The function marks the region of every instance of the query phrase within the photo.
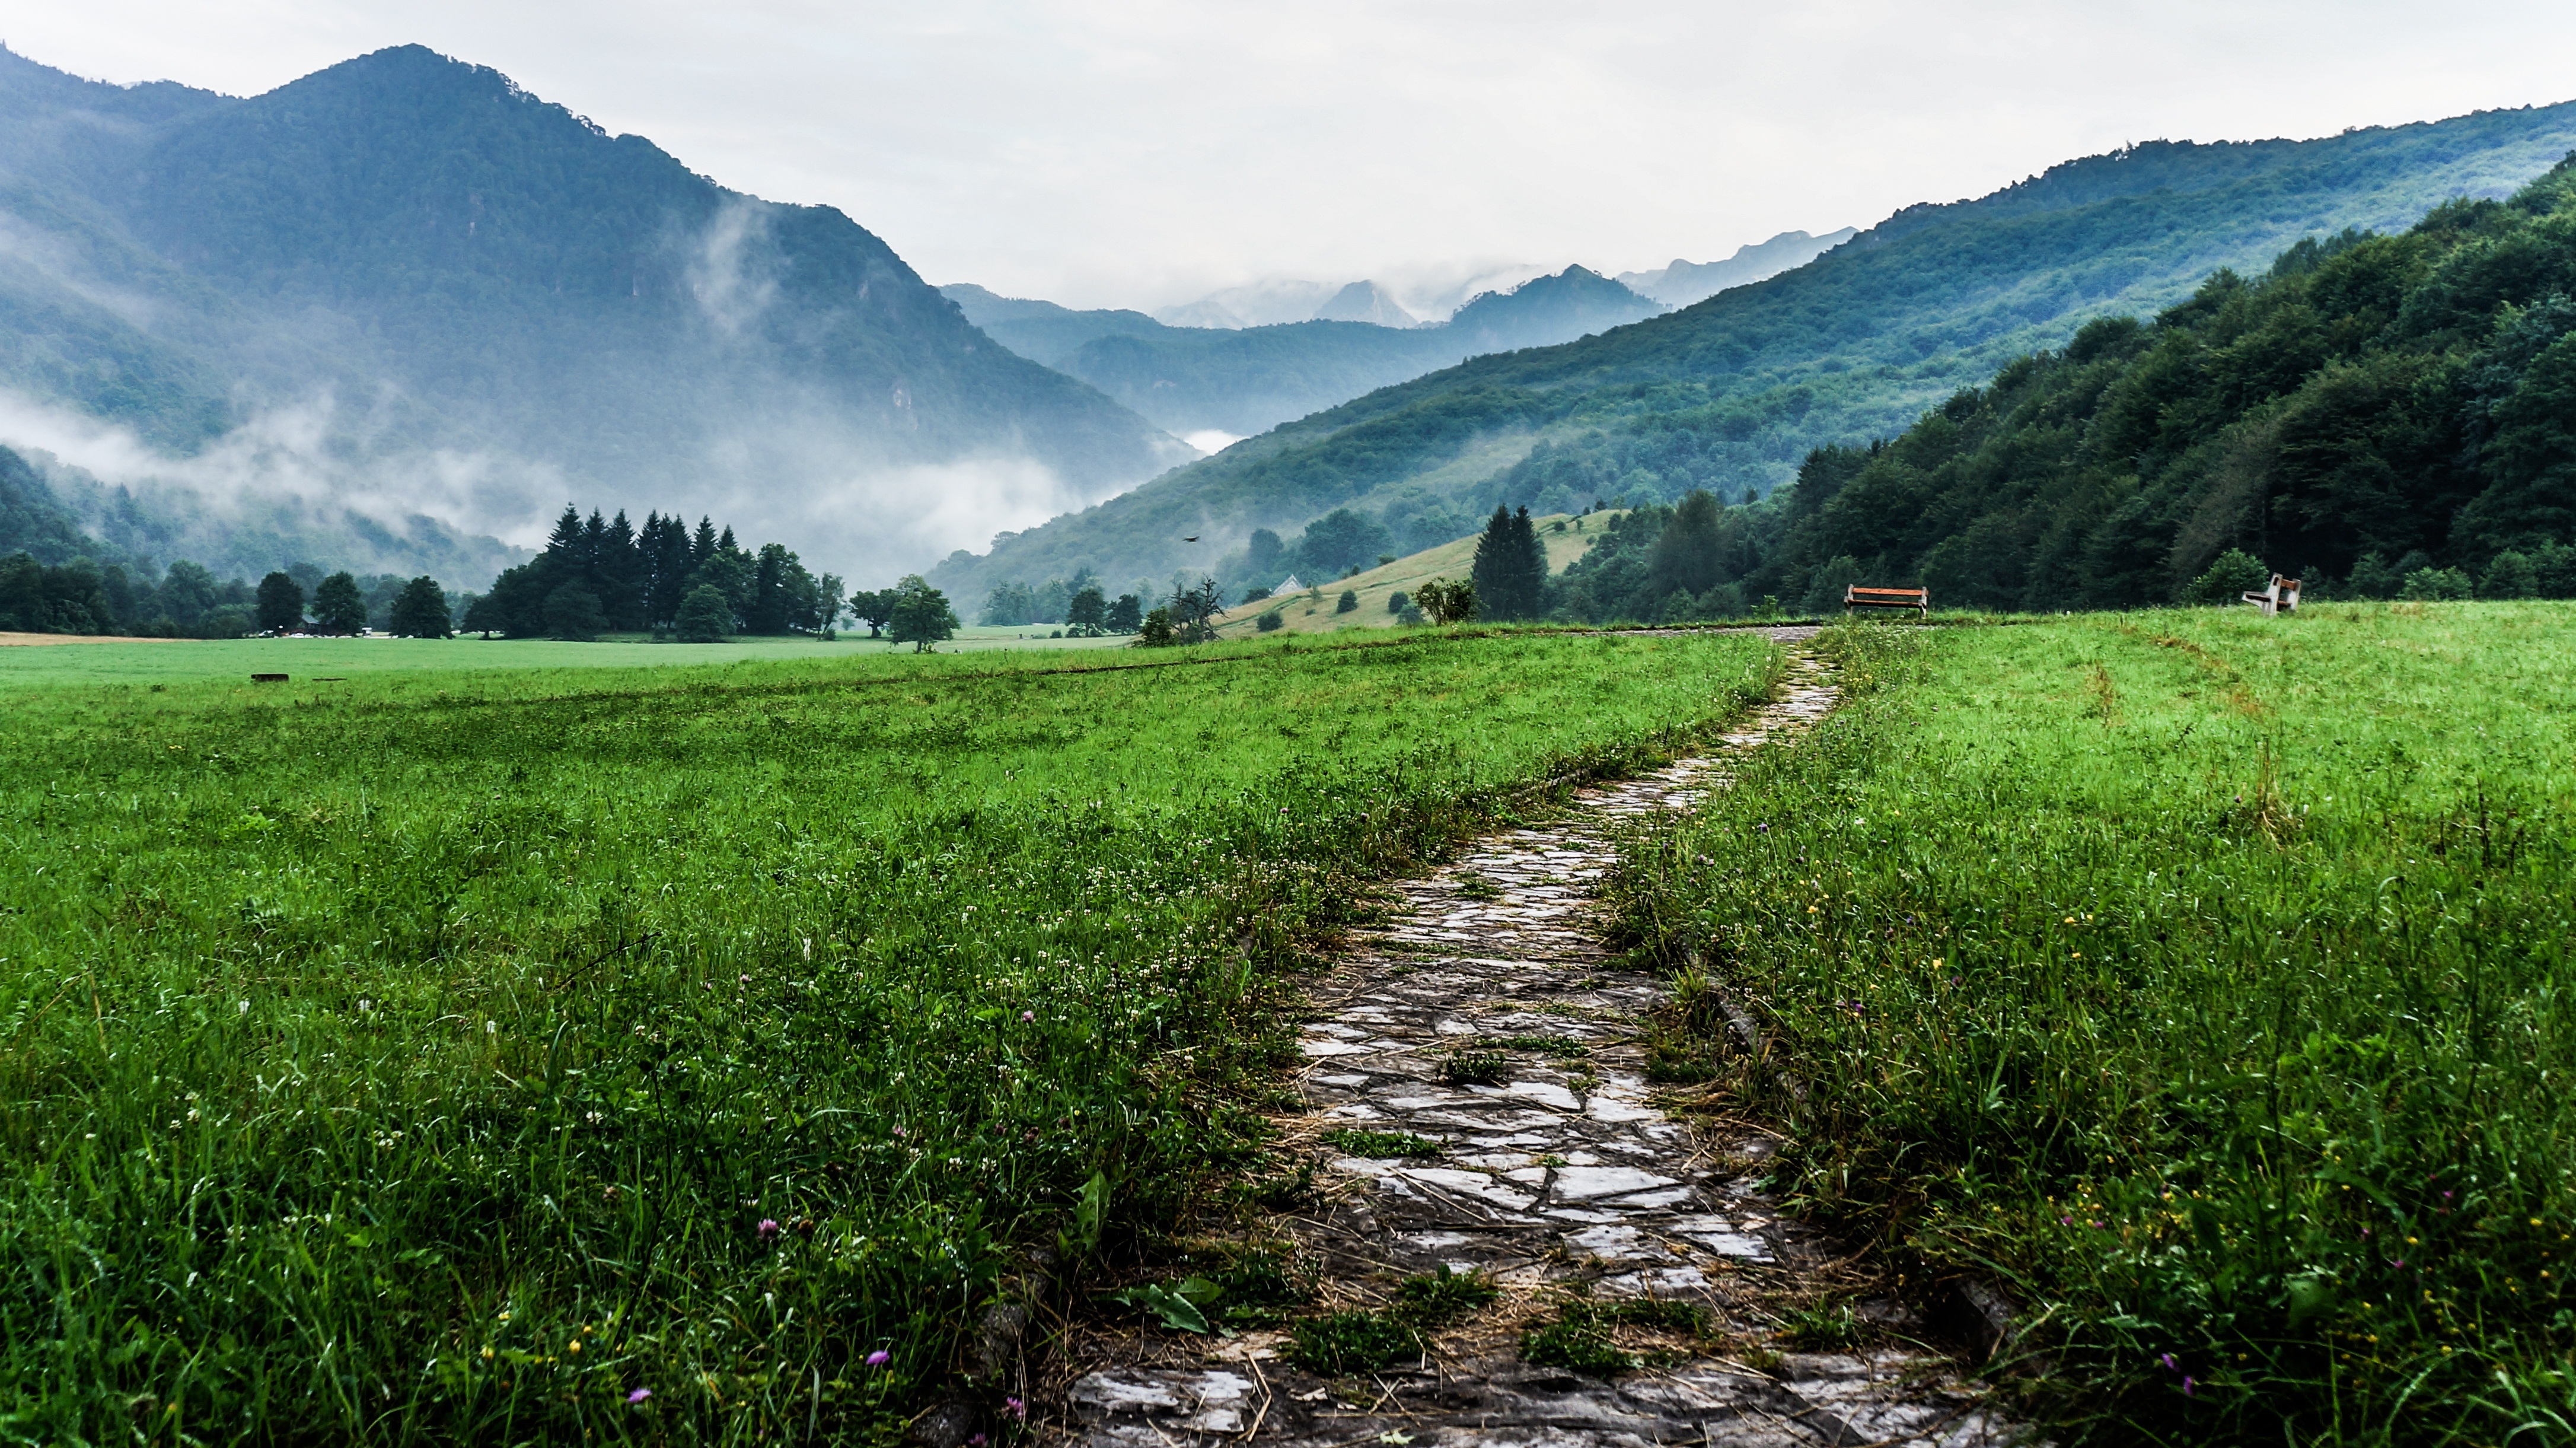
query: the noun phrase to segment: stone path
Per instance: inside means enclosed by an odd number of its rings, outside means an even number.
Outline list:
[[[2010,1441],[1939,1356],[1920,1350],[1794,1351],[1779,1329],[1783,1313],[1867,1286],[1832,1244],[1786,1220],[1752,1184],[1770,1144],[1758,1131],[1712,1134],[1665,1110],[1647,1080],[1642,1028],[1667,997],[1657,979],[1612,968],[1598,936],[1591,886],[1613,862],[1621,824],[1647,812],[1687,809],[1700,792],[1725,785],[1734,757],[1802,730],[1834,705],[1835,689],[1821,669],[1803,657],[1783,694],[1714,751],[1640,779],[1586,791],[1553,823],[1492,836],[1431,876],[1399,885],[1404,904],[1316,987],[1301,1088],[1310,1109],[1280,1125],[1323,1166],[1324,1204],[1272,1225],[1319,1274],[1326,1308],[1388,1308],[1404,1278],[1440,1269],[1490,1274],[1500,1299],[1435,1332],[1418,1363],[1327,1379],[1291,1366],[1287,1333],[1261,1330],[1226,1339],[1138,1329],[1072,1343],[1066,1433],[1100,1448],[1165,1448],[1233,1442],[1335,1448],[1366,1443],[1585,1448],[1644,1444],[1982,1446]],[[1603,1330],[1647,1366],[1606,1379],[1523,1361],[1520,1335],[1579,1301],[1602,1306],[1640,1300],[1700,1306],[1714,1326],[1701,1332],[1620,1326]],[[1369,1159],[1332,1150],[1324,1136],[1353,1128],[1437,1140],[1438,1156]],[[1887,1343],[1909,1324],[1885,1301],[1862,1305]],[[1482,1063],[1488,1084],[1460,1083],[1462,1051]]]

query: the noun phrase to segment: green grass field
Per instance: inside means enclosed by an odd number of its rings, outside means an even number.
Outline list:
[[[1751,1000],[1811,1093],[1801,1103],[1760,1075],[1737,1075],[1736,1094],[1789,1129],[1780,1184],[1854,1236],[1887,1246],[1917,1293],[1962,1270],[1993,1273],[2030,1309],[2031,1407],[2061,1442],[2540,1444],[2576,1439],[2576,1092],[2576,973],[2568,956],[2576,883],[2576,609],[2563,604],[2327,605],[2268,622],[2243,609],[2084,616],[1985,628],[1866,627],[1829,634],[1855,694],[1807,745],[1773,757],[1692,824],[1642,844],[1619,887],[1628,919],[1667,961],[1690,957]]]
[[[680,646],[432,643],[106,645],[9,650],[0,661],[0,1024],[0,1428],[27,1442],[886,1439],[933,1395],[959,1389],[960,1339],[1023,1245],[1096,1246],[1079,1203],[1097,1180],[1115,1237],[1165,1226],[1213,1183],[1261,1171],[1258,1100],[1293,1052],[1280,983],[1366,882],[1493,820],[1524,781],[1646,765],[1768,689],[1778,661],[1765,640],[1414,634],[1364,645],[1257,644],[1163,653],[888,654],[871,645],[737,645],[729,663],[672,667]],[[242,676],[274,665],[295,681],[254,687]]]
[[[868,640],[863,632],[828,642],[801,638],[744,638],[721,644],[675,644],[613,639],[594,643],[492,639],[307,638],[83,643],[0,647],[0,691],[91,682],[161,682],[229,678],[245,684],[254,672],[285,672],[297,686],[326,675],[352,679],[370,674],[535,669],[653,669],[722,663],[866,658],[898,652],[889,642]],[[1087,650],[1128,645],[1129,638],[1048,640],[1040,628],[1008,629],[969,627],[939,649],[945,654],[1003,649]]]

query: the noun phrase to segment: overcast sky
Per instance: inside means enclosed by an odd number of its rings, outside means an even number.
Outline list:
[[[2147,4],[1837,0],[1808,4],[1431,0],[1233,4],[1199,0],[854,0],[438,0],[85,0],[0,9],[0,40],[38,61],[117,82],[164,78],[250,95],[361,52],[410,41],[493,67],[614,131],[642,133],[719,182],[777,200],[835,204],[884,237],[925,276],[1084,305],[1161,305],[1259,277],[1335,280],[1485,264],[1581,262],[1610,271],[1714,258],[1785,229],[1867,225],[1906,203],[1978,195],[2059,161],[2137,140],[2296,137],[2576,97],[2576,3],[2176,0]]]

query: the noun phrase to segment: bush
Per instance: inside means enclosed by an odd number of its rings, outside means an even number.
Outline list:
[[[1359,606],[1358,593],[1354,590],[1345,590],[1340,596],[1335,609],[1336,614],[1355,612]]]
[[[552,591],[545,600],[542,610],[548,632],[557,639],[568,641],[591,641],[607,627],[607,620],[597,595],[575,583],[566,583]]]
[[[675,632],[681,641],[695,643],[722,643],[732,623],[730,606],[723,593],[712,585],[701,585],[688,593],[683,599],[674,619]]]
[[[1405,591],[1395,591],[1389,595],[1387,607],[1391,614],[1402,614],[1414,606],[1410,597]]]
[[[1470,621],[1477,616],[1479,604],[1474,583],[1466,580],[1452,581],[1433,579],[1419,586],[1414,595],[1414,602],[1433,623],[1444,625]]]
[[[1856,559],[1849,555],[1839,555],[1818,566],[1812,575],[1804,603],[1805,610],[1812,615],[1842,608],[1847,587],[1864,582],[1862,569]]]
[[[1284,625],[1284,619],[1276,609],[1260,614],[1256,620],[1256,630],[1265,633],[1280,630]]]
[[[2189,605],[2231,605],[2240,603],[2243,592],[2262,590],[2269,585],[2272,573],[2264,563],[2239,549],[2232,548],[2219,555],[2202,574],[2185,586],[2178,601]]]
[[[2478,597],[2486,599],[2510,600],[2536,597],[2540,591],[2538,571],[2530,556],[2517,550],[2507,550],[2496,554],[2478,586]]]
[[[2419,568],[2408,574],[2399,598],[2409,601],[2453,601],[2469,599],[2474,591],[2468,576],[2458,569]]]

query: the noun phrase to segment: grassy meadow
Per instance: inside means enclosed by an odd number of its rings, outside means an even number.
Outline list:
[[[718,644],[655,643],[639,635],[579,643],[540,639],[484,639],[470,635],[443,641],[386,637],[115,641],[60,640],[44,646],[0,646],[0,690],[110,682],[171,683],[188,680],[231,680],[246,685],[252,672],[284,672],[299,686],[323,677],[345,682],[365,674],[503,670],[660,670],[676,666],[854,659],[898,652],[888,641],[868,639],[863,630],[830,641],[800,637],[745,637]],[[1125,645],[1132,639],[1045,639],[1046,628],[969,628],[940,648],[940,652],[978,652],[997,649],[1084,650]]]
[[[886,1439],[936,1394],[1003,1389],[961,1383],[963,1334],[1027,1245],[1097,1246],[1100,1201],[1110,1243],[1154,1232],[1221,1179],[1262,1173],[1258,1100],[1294,1051],[1280,984],[1367,881],[1492,820],[1530,780],[1647,765],[1767,691],[1779,661],[1764,639],[1486,636],[1422,631],[1360,645],[1276,642],[1163,653],[912,655],[841,645],[685,667],[680,645],[521,647],[463,642],[293,646],[292,683],[253,687],[240,676],[286,656],[232,643],[20,649],[0,659],[0,1031],[0,1434],[27,1442]]]
[[[1958,630],[1874,625],[1828,632],[1854,692],[1807,744],[1773,755],[1689,825],[1646,838],[1616,886],[1629,924],[1667,960],[1720,977],[1755,1003],[1806,1098],[1733,1062],[1732,1094],[1789,1130],[1778,1181],[1809,1209],[1891,1249],[1916,1292],[1963,1270],[1993,1274],[2026,1306],[2030,1404],[2062,1442],[2536,1444],[2576,1439],[2576,966],[2576,607],[2545,604],[2332,604],[2268,622],[2247,609],[2089,615]]]

